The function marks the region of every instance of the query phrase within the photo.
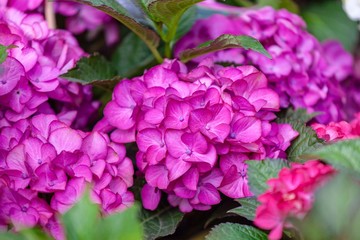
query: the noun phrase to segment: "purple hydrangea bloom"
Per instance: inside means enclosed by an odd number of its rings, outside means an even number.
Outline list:
[[[111,139],[115,142],[123,143],[136,142],[139,149],[136,156],[136,161],[140,172],[144,175],[146,183],[141,192],[144,207],[153,210],[159,203],[162,193],[167,193],[170,204],[179,207],[181,211],[188,212],[194,209],[205,210],[220,202],[220,192],[232,198],[251,196],[247,181],[245,159],[263,159],[267,157],[285,157],[285,150],[298,134],[289,125],[273,123],[275,112],[279,111],[279,97],[276,92],[270,89],[265,75],[252,66],[228,67],[213,64],[212,60],[206,59],[189,72],[185,65],[176,60],[169,60],[146,71],[143,76],[121,81],[114,89],[113,98],[105,107],[104,118],[96,125],[95,130],[111,132]]]
[[[3,7],[0,12],[0,44],[7,46],[14,45],[15,47],[8,50],[9,56],[4,63],[0,65],[0,103],[1,107],[0,122],[0,128],[13,122],[30,117],[31,115],[39,113],[45,113],[58,114],[59,118],[77,128],[85,128],[90,118],[95,115],[100,103],[92,101],[92,96],[91,87],[88,86],[84,87],[79,84],[69,82],[59,76],[75,66],[77,60],[86,55],[78,44],[76,40],[69,32],[62,30],[54,30],[48,29],[47,24],[42,15],[34,13],[28,14],[22,12],[14,8],[9,8]],[[52,100],[53,104],[50,108],[48,100]]]
[[[285,10],[275,10],[269,6],[261,9],[246,10],[239,8],[238,15],[213,15],[209,18],[198,20],[190,32],[177,43],[175,51],[177,57],[182,50],[196,47],[201,43],[214,39],[222,34],[247,35],[257,38],[272,56],[272,60],[256,52],[239,49],[228,49],[196,58],[192,63],[197,63],[208,57],[212,57],[215,62],[227,62],[241,65],[250,63],[259,68],[268,77],[270,89],[276,90],[280,97],[280,107],[285,108],[291,106],[295,108],[305,108],[310,112],[318,111],[324,114],[317,116],[317,120],[324,123],[332,121],[337,121],[345,117],[343,110],[345,95],[340,83],[352,74],[353,57],[345,51],[338,42],[332,41],[321,44],[316,38],[306,31],[306,25],[300,17]],[[333,62],[334,56],[340,61]]]
[[[134,195],[127,189],[133,185],[133,166],[130,159],[126,157],[125,147],[121,144],[110,142],[109,137],[105,134],[97,132],[84,132],[73,129],[53,115],[38,114],[30,119],[17,121],[13,126],[3,127],[0,131],[0,222],[1,228],[12,223],[15,231],[25,227],[41,226],[49,231],[57,239],[63,239],[63,234],[61,228],[56,220],[56,214],[65,212],[76,203],[83,193],[87,183],[95,183],[90,195],[94,202],[99,204],[105,214],[121,211],[131,205],[134,201]]]

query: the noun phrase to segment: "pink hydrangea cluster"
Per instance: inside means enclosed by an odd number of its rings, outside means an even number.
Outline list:
[[[256,226],[270,231],[268,238],[271,240],[277,240],[281,239],[282,233],[284,227],[291,227],[291,224],[287,221],[288,217],[303,218],[312,207],[314,200],[315,190],[327,181],[334,173],[333,168],[318,161],[309,161],[304,164],[293,163],[290,168],[285,168],[280,171],[278,178],[275,178],[268,180],[269,189],[264,193],[258,197],[258,201],[262,204],[257,208],[254,222]]]
[[[270,87],[280,95],[280,107],[285,108],[291,106],[295,108],[305,108],[310,112],[318,111],[324,113],[316,118],[319,122],[325,123],[341,120],[344,116],[342,106],[345,100],[345,95],[339,84],[352,74],[353,57],[345,51],[337,41],[331,41],[321,44],[316,38],[306,31],[306,25],[300,17],[285,10],[275,10],[269,7],[259,9],[253,9],[245,11],[239,8],[239,15],[213,15],[206,19],[198,20],[190,32],[177,43],[175,51],[177,57],[182,50],[196,47],[203,42],[214,39],[222,34],[243,35],[248,35],[258,39],[272,56],[272,60],[256,52],[239,49],[229,49],[196,58],[193,62],[199,62],[203,59],[210,56],[217,62],[240,64],[252,64],[260,69],[268,78]],[[334,62],[335,57],[338,61]]]
[[[61,0],[56,0],[56,12],[66,17],[66,28],[75,35],[80,34],[89,31],[88,37],[92,38],[97,35],[98,32],[103,29],[105,33],[105,37],[107,45],[111,45],[115,43],[119,40],[119,36],[120,32],[117,23],[118,22],[105,13],[93,7],[86,5],[74,2]]]
[[[297,134],[289,125],[270,122],[276,118],[274,112],[279,111],[279,96],[268,88],[266,76],[252,66],[226,67],[216,65],[210,60],[205,60],[190,72],[183,64],[176,60],[167,60],[162,64],[151,68],[142,76],[129,80],[123,80],[115,87],[112,100],[105,107],[104,118],[94,129],[112,131],[111,138],[114,142],[127,143],[136,141],[139,150],[136,156],[137,167],[145,175],[146,183],[141,192],[144,207],[152,210],[156,208],[161,198],[161,192],[165,192],[171,205],[180,207],[180,211],[205,210],[220,202],[220,192],[232,198],[239,198],[252,195],[248,187],[245,160],[252,159],[262,159],[266,157],[285,157],[285,151]]]
[[[335,122],[330,122],[329,124],[325,125],[317,123],[312,124],[311,126],[316,132],[319,138],[320,138],[326,141],[326,142],[342,140],[351,139],[360,137],[360,113],[357,113],[354,118],[350,123],[345,121]]]
[[[92,183],[91,199],[102,207],[104,214],[120,211],[129,206],[134,200],[133,194],[127,190],[133,183],[133,168],[131,160],[125,156],[126,152],[124,145],[111,142],[106,134],[95,132],[88,133],[72,129],[54,115],[39,114],[30,119],[17,121],[12,127],[5,127],[1,129],[0,140],[0,229],[6,230],[9,224],[13,226],[15,231],[25,227],[32,227],[39,225],[48,231],[57,239],[64,239],[63,232],[57,220],[57,214],[66,212],[82,195],[87,183]]]
[[[105,37],[107,45],[111,45],[117,42],[119,38],[119,29],[116,21],[108,15],[101,11],[89,6],[72,1],[66,0],[51,0],[54,4],[54,11],[57,13],[66,17],[66,29],[75,35],[85,33],[83,32],[88,32],[88,38],[92,39],[103,29],[105,33]],[[13,0],[0,0],[0,8],[14,8],[20,11],[30,13],[40,13],[44,12],[46,0],[29,0],[25,1]]]
[[[77,60],[86,55],[78,45],[77,41],[69,32],[62,30],[53,30],[49,29],[46,22],[41,14],[34,13],[26,14],[14,8],[3,7],[0,11],[0,44],[6,46],[13,46],[8,51],[9,55],[4,63],[0,65],[0,127],[11,125],[12,122],[16,122],[21,119],[25,119],[36,113],[47,113],[58,114],[59,118],[69,124],[73,123],[73,126],[77,128],[84,128],[92,115],[96,113],[99,103],[92,100],[92,96],[91,87],[73,83],[61,78],[60,75],[65,73],[70,69],[75,66]]]

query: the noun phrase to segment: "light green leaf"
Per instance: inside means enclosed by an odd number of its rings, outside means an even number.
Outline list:
[[[176,0],[149,0],[146,4],[149,13],[154,22],[162,23],[167,26],[167,31],[165,42],[169,42],[174,40],[180,20],[184,13],[191,7],[204,0],[180,0],[182,1]]]
[[[345,169],[354,172],[359,175],[360,173],[360,139],[355,139],[353,140],[340,141],[330,145],[327,145],[312,151],[308,151],[307,153],[303,155],[303,158],[308,159],[321,159],[341,169]]]
[[[14,45],[6,46],[0,44],[0,64],[4,63],[8,55],[7,50],[12,48],[16,48],[17,46]]]
[[[358,41],[359,34],[358,33],[357,23],[350,20],[342,8],[342,4],[341,1],[309,1],[309,4],[306,8],[302,9],[302,15],[307,24],[309,31],[317,38],[322,41],[329,39],[335,39],[339,40],[348,51],[353,51]]]
[[[360,189],[358,179],[354,179],[350,176],[343,173],[340,173],[333,179],[318,191],[315,197],[315,202],[310,212],[304,219],[298,220],[292,220],[303,236],[303,239],[326,239],[330,240],[343,239],[360,239],[360,231],[359,227],[360,223],[360,207],[359,203],[360,195]]]
[[[241,204],[241,206],[233,209],[229,210],[230,213],[234,213],[243,217],[244,217],[249,220],[252,221],[254,220],[256,211],[257,208],[260,204],[255,197],[250,197],[246,198],[242,198],[235,200]]]
[[[259,161],[257,160],[252,160],[246,161],[248,167],[247,171],[249,183],[250,188],[253,193],[257,196],[261,194],[266,191],[268,187],[267,182],[269,179],[277,177],[279,172],[282,168],[289,167],[289,163],[285,160],[279,159],[267,159]]]
[[[120,78],[118,77],[117,72],[113,65],[102,56],[97,54],[88,57],[84,57],[79,60],[74,68],[70,70],[66,73],[60,76],[71,81],[76,82],[83,84],[90,84],[110,88],[116,84]]]
[[[243,48],[247,50],[250,49],[263,54],[269,58],[271,58],[270,54],[268,53],[259,41],[254,38],[247,36],[237,36],[228,34],[224,34],[212,41],[208,41],[196,48],[186,50],[180,53],[180,59],[185,62],[202,55],[230,48]]]
[[[302,108],[297,109],[295,110],[291,108],[289,108],[284,111],[282,111],[278,114],[277,115],[279,119],[278,121],[283,123],[286,122],[297,121],[301,122],[305,124],[322,113],[318,112],[308,113],[306,109]]]
[[[66,213],[62,217],[62,221],[65,226],[67,238],[74,240],[91,239],[95,236],[98,224],[99,224],[100,220],[100,214],[99,207],[90,201],[89,193],[86,193],[77,204],[76,204]]]
[[[137,205],[136,205],[128,209],[123,212],[114,214],[106,217],[103,219],[97,228],[96,236],[94,236],[94,240],[98,239],[109,240],[122,240],[120,239],[129,240],[143,240],[143,231],[142,226],[138,217],[138,214],[141,208]]]
[[[143,72],[145,68],[155,60],[153,56],[147,47],[141,39],[133,33],[129,33],[122,41],[120,45],[116,50],[112,57],[112,63],[116,68],[120,76],[129,78],[134,76]]]
[[[214,227],[209,234],[209,235],[206,236],[206,240],[259,240],[267,240],[267,235],[263,232],[251,226],[244,225],[233,223],[223,223]]]
[[[166,236],[174,233],[178,224],[182,219],[184,215],[178,209],[172,208],[169,206],[159,208],[154,211],[149,211],[142,209],[140,216],[141,222],[143,226],[144,230],[144,240],[153,240],[159,237]]]

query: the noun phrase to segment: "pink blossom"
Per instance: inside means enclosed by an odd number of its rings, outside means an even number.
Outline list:
[[[275,178],[268,180],[269,189],[258,197],[258,201],[262,204],[257,208],[254,222],[256,226],[266,230],[270,230],[269,239],[281,239],[283,228],[291,226],[287,219],[289,217],[303,218],[313,205],[315,189],[325,183],[326,181],[334,172],[333,168],[318,161],[309,161],[304,164],[293,163],[290,169],[285,168],[280,171],[278,178]]]
[[[11,126],[1,128],[0,161],[0,222],[1,226],[10,224],[14,225],[14,230],[18,231],[24,227],[40,226],[46,229],[57,239],[64,239],[63,231],[56,218],[58,213],[63,213],[70,209],[81,197],[87,184],[94,183],[95,185],[91,193],[95,202],[101,205],[104,213],[111,213],[123,210],[130,206],[134,200],[133,194],[128,190],[133,184],[133,176],[134,172],[131,160],[125,157],[126,151],[124,146],[110,141],[107,135],[97,132],[84,132],[73,129],[53,115],[39,114],[31,118],[19,121]]]
[[[123,80],[114,88],[113,99],[105,106],[104,117],[94,129],[109,132],[112,140],[121,143],[136,142],[139,149],[136,155],[136,164],[147,181],[141,193],[144,207],[153,210],[158,206],[162,193],[167,193],[170,204],[179,207],[181,211],[188,212],[194,209],[205,210],[220,202],[220,192],[234,198],[250,196],[247,181],[245,160],[266,158],[267,156],[278,157],[286,157],[285,151],[297,134],[290,125],[270,123],[276,117],[274,112],[279,111],[279,96],[269,88],[267,78],[253,66],[223,67],[215,65],[210,59],[206,59],[190,71],[178,60],[167,60],[162,64],[147,70],[143,75],[130,80]],[[108,184],[103,174],[96,189]],[[229,156],[241,156],[240,160]],[[97,198],[102,199],[98,192]]]
[[[306,31],[306,25],[300,17],[285,10],[275,10],[269,6],[259,9],[252,9],[236,8],[238,12],[232,10],[237,7],[230,7],[232,14],[227,16],[215,14],[208,18],[198,20],[189,32],[175,45],[175,56],[179,56],[180,52],[186,49],[193,48],[204,42],[215,39],[223,34],[248,35],[260,40],[272,57],[272,60],[254,51],[246,51],[242,49],[227,49],[195,58],[189,66],[199,63],[209,56],[216,62],[231,63],[242,65],[251,63],[265,74],[269,82],[268,92],[261,90],[262,97],[259,93],[254,93],[253,99],[246,99],[255,102],[257,96],[264,100],[267,94],[269,99],[274,99],[271,90],[276,91],[280,97],[279,102],[281,108],[291,107],[296,108],[305,108],[310,112],[323,112],[315,118],[322,123],[327,123],[344,119],[346,114],[344,106],[345,92],[340,83],[352,75],[353,57],[344,50],[340,43],[333,41],[329,41],[322,44],[313,36]],[[223,11],[223,4],[206,1],[201,5],[210,6],[218,11]],[[258,108],[263,104],[260,100],[254,107]],[[339,59],[339,63],[333,63],[334,56]],[[276,108],[276,101],[270,101],[275,106],[268,106]]]

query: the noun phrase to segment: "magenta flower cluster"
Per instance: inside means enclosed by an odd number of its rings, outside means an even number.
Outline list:
[[[10,46],[7,59],[0,67],[0,127],[7,126],[21,119],[25,119],[36,113],[44,113],[57,114],[61,120],[78,128],[85,128],[89,119],[97,110],[99,103],[92,101],[92,96],[91,87],[88,86],[84,87],[79,84],[70,82],[60,77],[60,75],[65,73],[74,66],[77,60],[86,55],[78,45],[77,41],[69,32],[62,30],[53,30],[48,28],[47,24],[42,15],[34,13],[26,14],[14,8],[2,7],[0,11],[0,44],[6,46]],[[51,99],[52,105],[49,104]]]
[[[291,106],[295,108],[305,108],[310,112],[318,111],[324,113],[316,118],[319,122],[326,123],[333,121],[338,121],[344,118],[343,106],[345,95],[340,85],[352,72],[353,59],[351,55],[345,51],[337,41],[331,41],[321,44],[316,38],[306,31],[306,25],[300,17],[285,10],[275,10],[269,6],[261,9],[244,10],[239,8],[239,15],[213,15],[206,19],[198,20],[190,32],[177,43],[175,51],[177,57],[182,50],[196,47],[203,42],[214,39],[222,34],[249,35],[259,40],[271,55],[273,59],[271,60],[258,53],[241,49],[228,49],[196,58],[193,62],[199,62],[203,59],[210,56],[217,62],[241,64],[252,64],[260,69],[268,78],[270,88],[276,91],[280,97],[280,107],[285,108]]]
[[[91,194],[92,200],[100,205],[106,214],[120,211],[130,205],[134,200],[133,194],[127,190],[133,183],[133,168],[131,160],[125,156],[126,152],[123,145],[111,142],[107,135],[94,131],[88,133],[73,129],[57,119],[56,115],[49,115],[39,114],[27,120],[20,120],[11,127],[5,127],[1,129],[0,138],[0,229],[6,229],[10,223],[16,231],[24,227],[32,227],[39,225],[48,231],[57,239],[64,239],[62,229],[57,219],[57,214],[66,212],[82,195],[87,183],[93,183]]]
[[[274,113],[279,110],[279,96],[269,88],[266,76],[252,66],[226,67],[215,65],[209,60],[204,61],[191,71],[177,60],[167,60],[163,63],[146,71],[144,75],[130,80],[123,80],[115,88],[112,101],[107,104],[104,111],[104,119],[98,123],[95,129],[111,132],[111,140],[121,143],[136,142],[139,149],[136,158],[138,168],[145,176],[146,183],[141,192],[144,208],[154,210],[160,202],[161,192],[167,193],[169,204],[179,207],[181,211],[206,210],[221,201],[220,192],[232,198],[239,198],[253,195],[248,188],[245,160],[254,159],[285,157],[285,151],[297,134],[289,125],[270,122],[276,118]]]

